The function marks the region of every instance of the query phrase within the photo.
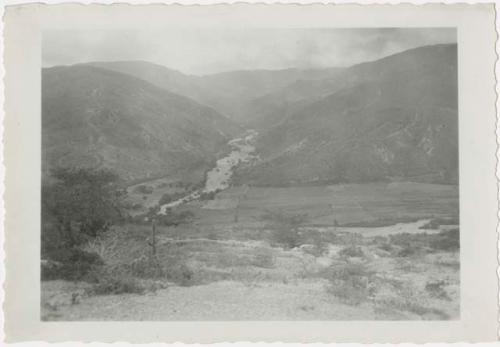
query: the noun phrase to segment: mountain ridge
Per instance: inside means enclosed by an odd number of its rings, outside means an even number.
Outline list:
[[[114,168],[126,180],[143,178],[163,172],[167,174],[176,170],[199,164],[206,165],[214,160],[216,153],[224,147],[227,141],[242,129],[209,107],[201,105],[186,97],[164,90],[145,81],[128,75],[96,67],[84,66],[71,67],[55,67],[42,70],[42,137],[46,166],[43,171],[47,173],[53,166],[77,165]]]
[[[341,73],[331,93],[304,104],[261,135],[258,147],[264,161],[240,175],[254,184],[287,184],[295,182],[331,181],[335,182],[410,179],[449,183],[458,183],[458,107],[456,45],[438,45],[418,48],[370,63],[356,66]]]

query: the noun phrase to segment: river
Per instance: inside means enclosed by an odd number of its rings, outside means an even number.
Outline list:
[[[235,169],[238,165],[255,159],[254,151],[255,151],[254,143],[255,137],[259,134],[254,130],[247,130],[241,137],[230,140],[228,143],[232,151],[226,156],[218,160],[215,167],[207,173],[205,185],[202,189],[193,192],[175,201],[160,206],[160,214],[165,214],[168,209],[200,198],[202,193],[208,193],[223,190],[229,187],[231,178]]]

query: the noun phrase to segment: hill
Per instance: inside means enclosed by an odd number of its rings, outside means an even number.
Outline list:
[[[181,169],[210,165],[229,139],[239,132],[240,128],[211,108],[199,104],[193,100],[167,91],[135,77],[91,66],[79,65],[77,66],[48,68],[42,70],[42,130],[44,173],[54,166],[88,166],[113,168],[126,180],[140,179],[160,175],[166,175]]]
[[[122,61],[118,62],[94,62],[83,65],[98,67],[134,76],[166,90],[189,97],[200,103],[211,107],[232,120],[249,127],[258,127],[266,124],[261,120],[275,115],[275,105],[271,103],[266,103],[264,98],[272,98],[273,94],[290,85],[300,81],[318,80],[334,76],[342,70],[337,68],[319,69],[250,70],[231,71],[201,76],[187,75],[157,64],[141,61]]]
[[[281,96],[299,95],[301,99],[296,98],[293,111],[282,119],[280,123],[264,132],[258,141],[258,149],[263,160],[259,165],[239,174],[240,178],[255,184],[272,185],[326,181],[330,182],[391,180],[398,179],[435,182],[456,183],[458,179],[458,135],[457,50],[456,45],[437,45],[417,48],[372,62],[360,64],[342,71],[332,79],[309,81],[301,87],[306,93],[293,93],[300,85],[289,86],[275,94],[273,100],[277,102]]]

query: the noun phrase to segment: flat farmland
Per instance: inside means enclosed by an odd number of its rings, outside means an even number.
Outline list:
[[[193,207],[200,206],[205,208],[196,209],[196,213],[200,218],[199,222],[208,223],[226,223],[234,220],[237,213],[239,222],[255,222],[265,211],[275,211],[290,214],[305,214],[310,224],[329,226],[335,224],[349,226],[365,226],[370,227],[392,225],[401,222],[407,222],[430,218],[450,218],[458,221],[459,211],[459,196],[458,187],[453,185],[444,185],[402,182],[403,183],[386,183],[354,184],[323,186],[285,187],[287,188],[234,187],[220,193],[215,197],[222,203],[193,203]],[[218,208],[211,209],[211,205]]]

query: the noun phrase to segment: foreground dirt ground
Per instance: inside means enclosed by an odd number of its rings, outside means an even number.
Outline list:
[[[260,283],[250,287],[240,282],[224,281],[204,285],[189,287],[172,287],[144,295],[131,294],[108,296],[98,296],[84,299],[80,304],[66,306],[59,316],[53,318],[64,320],[358,320],[362,317],[367,320],[380,319],[422,319],[418,314],[400,313],[398,318],[391,312],[377,312],[376,308],[368,304],[350,306],[333,299],[324,289],[325,284],[310,281],[289,285],[277,283]],[[52,290],[59,290],[62,283],[47,283],[44,289],[48,294]],[[436,318],[429,314],[429,319]]]
[[[360,320],[427,320],[458,319],[459,313],[458,252],[442,252],[408,257],[392,258],[374,246],[362,246],[362,257],[350,257],[338,256],[346,246],[331,245],[328,255],[316,257],[300,249],[285,251],[280,249],[268,248],[255,241],[238,242],[198,240],[186,243],[186,252],[190,249],[198,253],[191,255],[190,268],[196,269],[194,276],[199,276],[199,283],[187,286],[182,286],[169,282],[163,282],[144,294],[127,294],[90,296],[85,294],[85,289],[90,285],[82,282],[48,281],[42,284],[42,317],[47,320]],[[354,303],[342,296],[336,296],[330,290],[332,283],[328,275],[328,269],[347,264],[360,264],[374,273],[369,276],[376,287],[376,294]],[[262,262],[260,249],[269,249],[273,255],[272,263]],[[428,288],[429,283],[440,283],[444,284],[435,292]],[[199,251],[202,244],[206,250]]]

